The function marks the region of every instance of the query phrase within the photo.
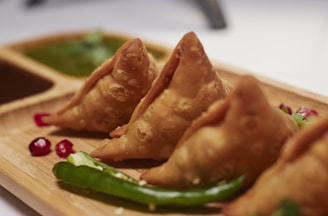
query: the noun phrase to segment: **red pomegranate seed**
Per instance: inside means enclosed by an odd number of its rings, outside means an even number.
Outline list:
[[[318,112],[315,111],[315,110],[304,107],[301,107],[295,112],[301,115],[305,118],[307,118],[309,116],[318,116]]]
[[[285,112],[290,115],[292,115],[292,111],[291,107],[287,106],[283,104],[281,104],[280,103],[279,108]]]
[[[42,121],[42,117],[51,115],[48,113],[37,113],[35,114],[34,115],[34,122],[35,122],[37,126],[41,127],[46,126],[50,126]]]
[[[60,141],[60,142],[56,144],[55,149],[58,156],[62,158],[66,158],[72,153],[74,153],[73,146],[73,145],[69,140],[65,139],[63,140]]]
[[[43,156],[48,154],[49,153],[50,153],[51,142],[46,138],[44,137],[37,137],[39,138],[35,138],[29,145],[29,151],[30,151],[32,156]]]

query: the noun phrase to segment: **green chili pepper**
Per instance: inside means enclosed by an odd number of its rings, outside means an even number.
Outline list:
[[[126,180],[94,168],[84,165],[76,166],[69,162],[59,162],[53,166],[53,172],[56,177],[64,182],[83,188],[88,189],[123,198],[142,204],[153,206],[193,206],[202,205],[209,202],[227,200],[237,193],[241,187],[244,181],[244,177],[242,176],[228,183],[203,189],[175,190],[138,184],[134,181]]]

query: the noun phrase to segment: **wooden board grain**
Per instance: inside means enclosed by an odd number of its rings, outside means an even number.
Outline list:
[[[47,111],[48,112],[54,111],[70,98],[73,93],[79,86],[81,81],[77,81],[74,85],[67,85],[67,79],[53,74],[43,67],[27,60],[8,50],[1,53],[2,58],[8,58],[13,55],[15,60],[20,59],[24,66],[54,82],[55,86],[51,89],[38,95],[21,100],[12,102],[8,104],[0,105],[0,144],[2,152],[0,156],[0,184],[20,199],[42,215],[115,215],[120,208],[124,208],[122,215],[151,215],[155,214],[146,207],[121,199],[72,187],[57,181],[52,172],[52,168],[55,163],[63,160],[53,151],[48,156],[38,157],[31,157],[28,148],[30,141],[37,137],[42,136],[48,137],[53,144],[52,149],[55,143],[63,139],[67,138],[73,142],[75,150],[88,152],[97,147],[99,143],[108,134],[88,133],[82,133],[59,129],[55,127],[36,127],[32,117],[34,113]],[[316,109],[322,116],[328,116],[328,98],[282,83],[252,74],[260,80],[260,82],[272,105],[284,103],[295,109],[302,106]],[[159,215],[218,215],[220,211],[219,205],[210,205],[201,208],[191,209],[180,209],[158,208],[155,213]],[[252,73],[220,63],[214,63],[223,78],[234,85],[242,75]],[[153,161],[137,160],[119,164],[122,170],[133,176],[138,177],[141,171],[152,166]]]

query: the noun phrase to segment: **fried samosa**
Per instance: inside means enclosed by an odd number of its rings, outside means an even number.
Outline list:
[[[172,155],[169,160],[157,167],[151,169],[142,174],[141,178],[151,184],[161,186],[172,188],[188,188],[213,186],[225,180],[231,180],[242,175],[246,177],[244,184],[245,188],[251,185],[263,170],[272,165],[276,160],[285,141],[298,131],[298,127],[296,122],[291,116],[286,114],[277,107],[270,105],[266,96],[260,87],[258,81],[253,77],[249,75],[244,75],[227,98],[211,105],[208,111],[195,120],[179,141]]]
[[[179,42],[157,78],[154,82],[152,87],[136,108],[128,124],[118,128],[110,134],[114,138],[105,140],[101,143],[100,147],[91,152],[92,156],[102,159],[113,160],[122,160],[126,159],[147,158],[158,160],[163,160],[168,158],[174,149],[177,142],[184,132],[190,125],[192,121],[208,108],[214,101],[224,98],[228,91],[221,79],[208,58],[201,43],[194,32],[188,32]]]
[[[226,216],[235,216],[254,215],[269,216],[279,208],[282,202],[287,201],[295,204],[299,212],[299,215],[306,216],[324,216],[328,215],[328,156],[328,117],[317,120],[303,129],[285,145],[282,154],[277,163],[263,173],[259,178],[252,188],[239,198],[231,203],[225,206],[223,210]]]
[[[43,117],[42,121],[46,124],[77,130],[94,131],[104,132],[108,133],[113,130],[118,126],[126,124],[129,120],[133,111],[141,99],[147,93],[150,88],[152,83],[158,74],[159,70],[154,59],[147,51],[141,39],[135,38],[124,43],[118,50],[112,58],[106,61],[94,71],[79,90],[64,107],[57,112]]]

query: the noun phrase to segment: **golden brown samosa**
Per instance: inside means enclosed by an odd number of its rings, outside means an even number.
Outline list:
[[[147,94],[136,108],[128,124],[118,128],[110,134],[115,138],[107,139],[103,141],[100,147],[91,152],[92,156],[102,159],[113,160],[120,160],[136,158],[149,158],[158,160],[167,159],[171,154],[177,142],[186,129],[190,126],[191,122],[203,112],[215,101],[225,97],[227,93],[227,89],[223,84],[221,79],[208,58],[201,43],[194,32],[189,32],[183,36],[177,45]]]
[[[328,156],[328,117],[317,120],[310,124],[301,131],[286,144],[281,156],[276,164],[263,173],[251,189],[247,193],[231,203],[225,206],[223,210],[226,216],[234,216],[255,215],[255,213],[262,216],[269,216],[280,207],[281,203],[287,200],[295,204],[298,208],[300,215],[305,216],[324,216],[328,215]]]
[[[106,61],[94,71],[79,90],[64,107],[57,112],[48,116],[43,117],[42,121],[46,124],[54,125],[65,128],[70,128],[76,130],[96,131],[108,133],[113,130],[118,126],[128,122],[134,109],[142,98],[148,91],[153,81],[159,72],[155,60],[148,53],[143,43],[140,39],[136,38],[127,41],[120,47],[112,58]]]
[[[275,162],[285,141],[298,131],[298,127],[295,121],[291,116],[286,114],[277,107],[270,105],[267,98],[256,79],[249,75],[244,75],[233,89],[230,95],[224,100],[216,102],[210,106],[209,110],[194,121],[179,141],[174,152],[167,162],[153,168],[142,174],[141,178],[151,184],[173,188],[181,188],[204,187],[216,185],[221,181],[228,180],[244,175],[246,178],[244,185],[245,188],[252,184],[261,172]]]

